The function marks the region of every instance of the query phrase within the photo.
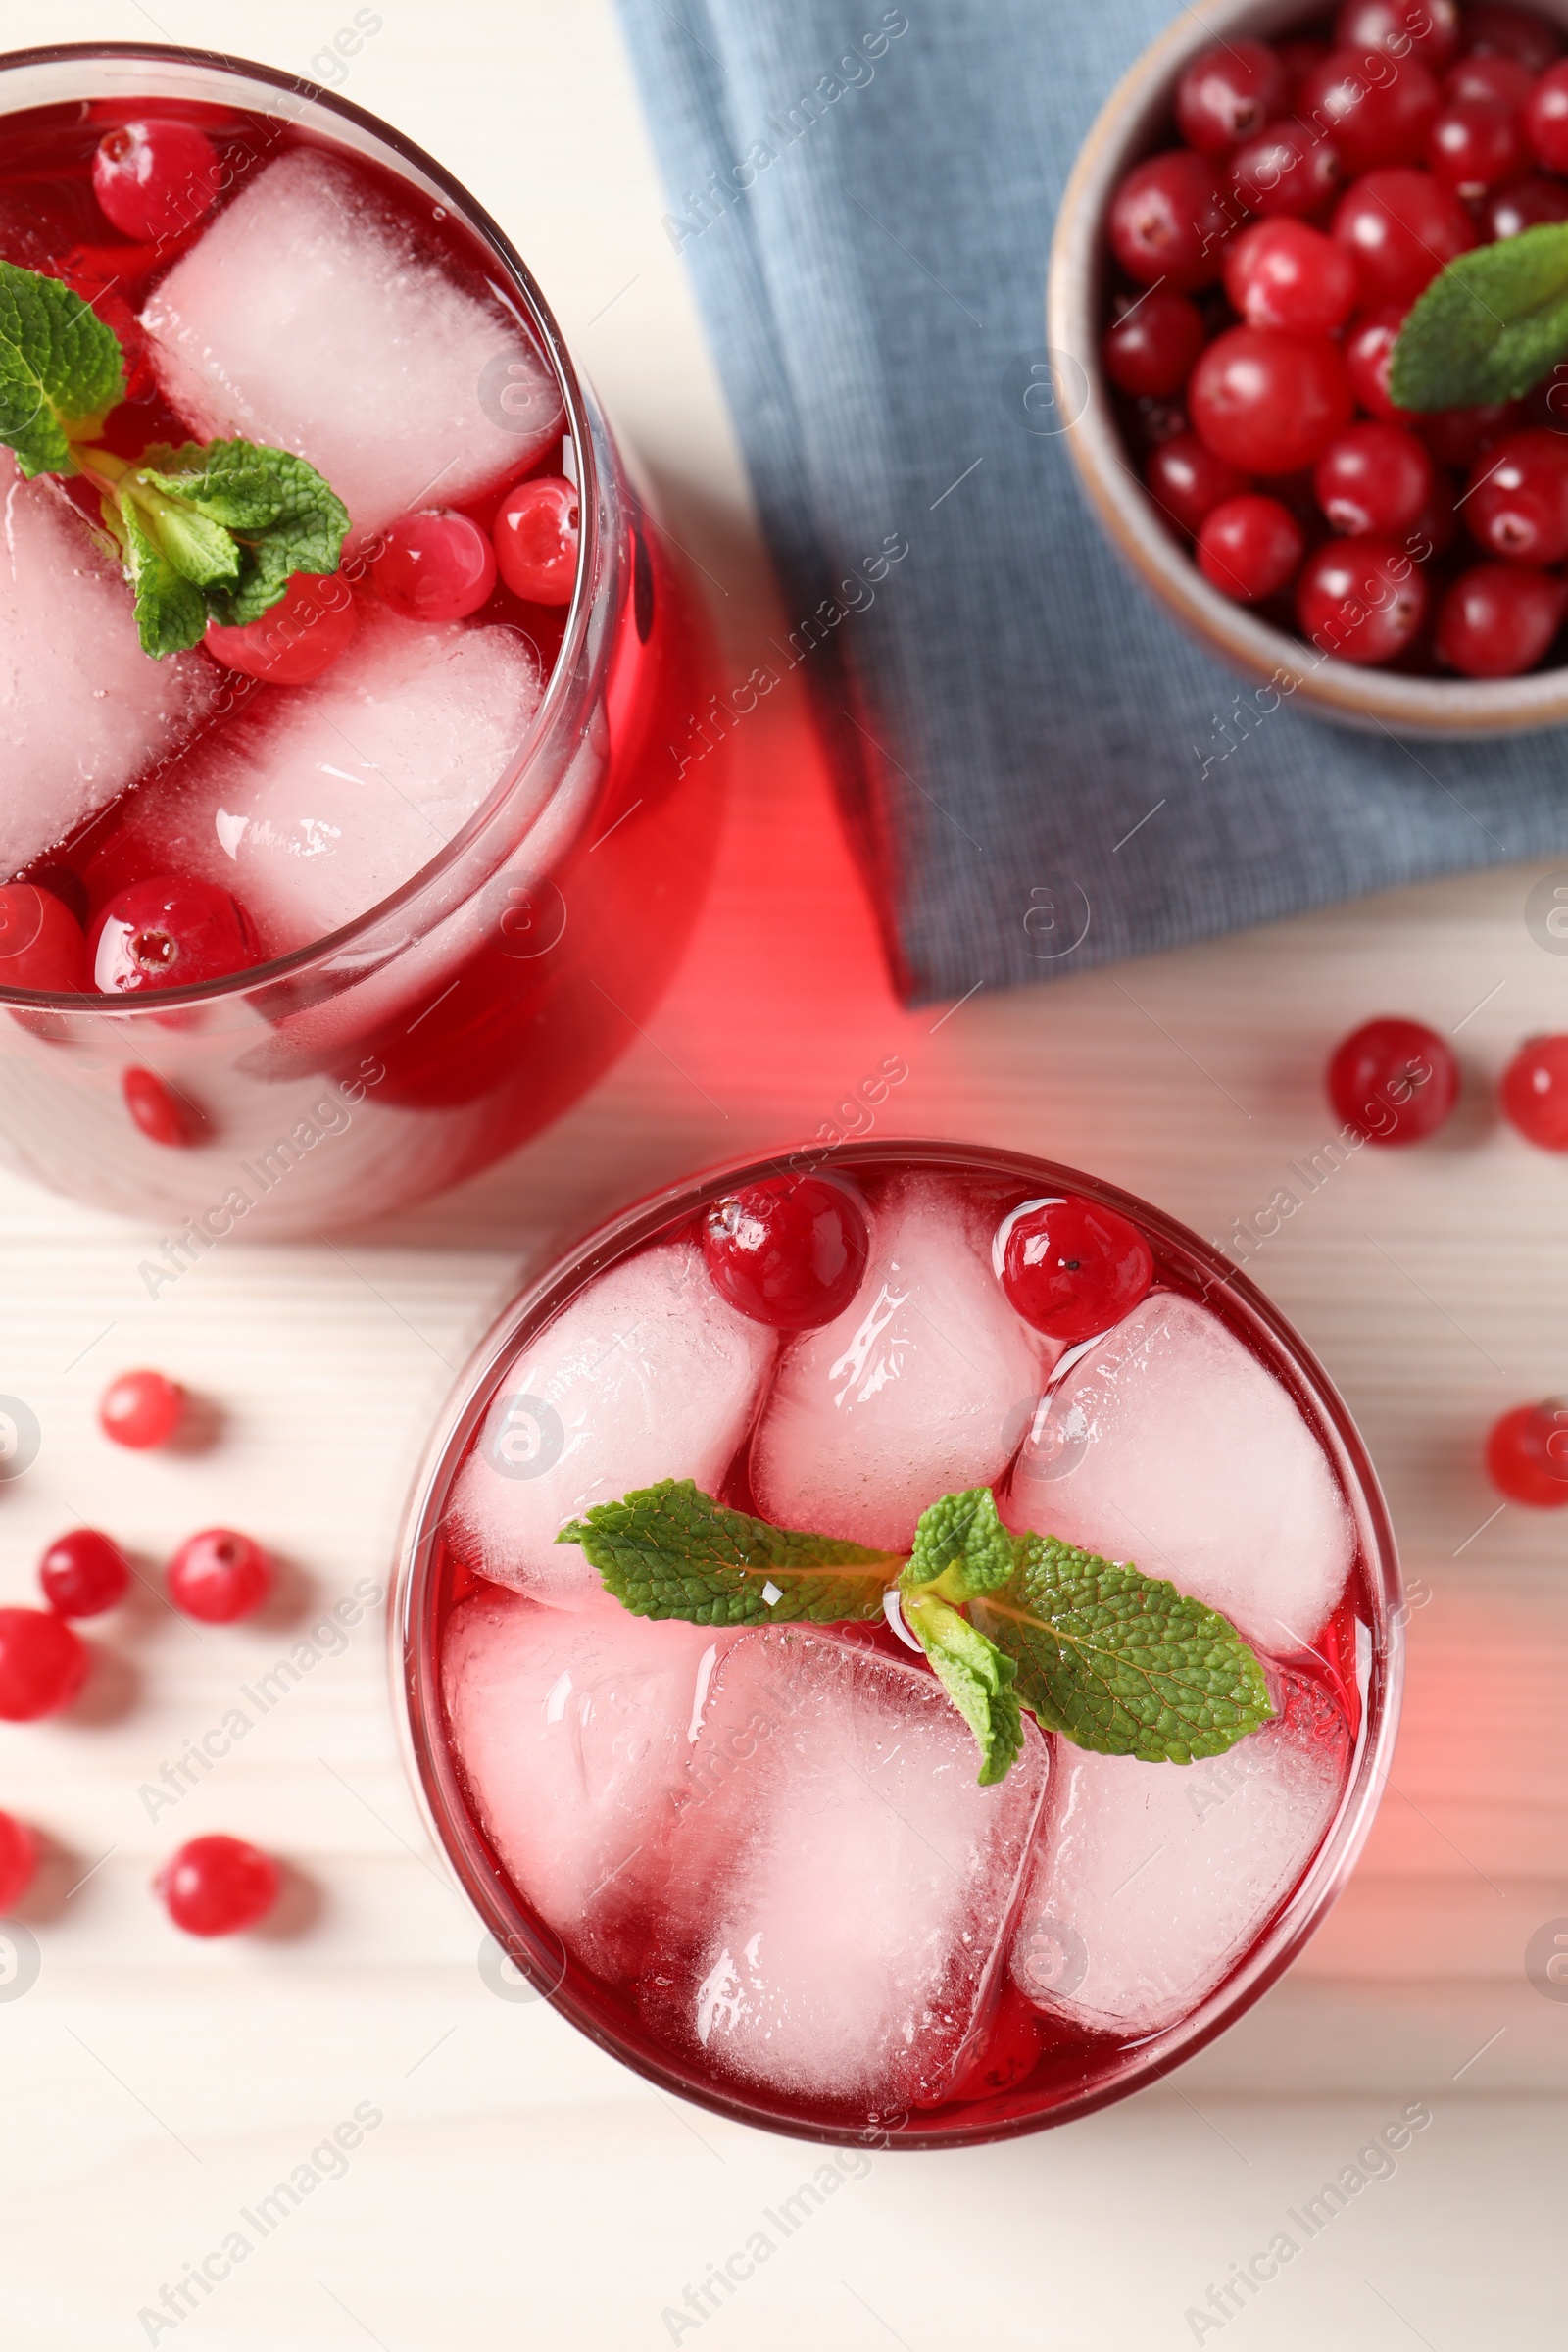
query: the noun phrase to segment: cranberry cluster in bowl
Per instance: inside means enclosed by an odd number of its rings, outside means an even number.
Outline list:
[[[1389,360],[1403,318],[1431,281],[1457,255],[1568,214],[1568,10],[1437,0],[1346,0],[1333,17],[1234,0],[1177,24],[1134,69],[1092,131],[1064,198],[1052,264],[1053,355],[1089,351],[1087,407],[1068,440],[1102,515],[1152,586],[1225,656],[1261,674],[1269,663],[1340,714],[1442,729],[1537,724],[1568,715],[1568,672],[1559,671],[1568,596],[1568,364],[1521,402],[1419,416],[1394,404]]]

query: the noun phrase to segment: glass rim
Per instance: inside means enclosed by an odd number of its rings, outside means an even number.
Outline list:
[[[0,52],[0,123],[15,111],[5,104],[4,80],[23,69],[119,60],[189,66],[264,84],[346,119],[445,192],[454,211],[498,260],[555,372],[578,465],[580,534],[578,569],[563,634],[541,700],[507,768],[464,826],[410,879],[337,929],[287,954],[212,981],[122,997],[92,990],[68,994],[0,986],[0,1007],[70,1013],[80,1019],[137,1020],[192,1006],[228,1002],[292,979],[331,957],[416,901],[477,841],[515,791],[538,749],[555,734],[569,704],[586,702],[593,682],[578,673],[594,606],[601,550],[599,519],[600,471],[587,397],[554,314],[527,265],[493,216],[426,150],[364,107],[309,79],[230,53],[172,42],[89,41],[46,44]]]
[[[1338,1389],[1292,1324],[1244,1271],[1190,1229],[1130,1192],[1069,1166],[999,1147],[902,1137],[723,1160],[644,1197],[598,1223],[552,1258],[501,1310],[459,1371],[421,1457],[399,1527],[388,1619],[389,1669],[400,1748],[427,1832],[476,1917],[554,2009],[609,2054],[662,2089],[728,2119],[811,2143],[930,2152],[1017,2138],[1088,2116],[1158,2082],[1226,2032],[1291,1965],[1337,1899],[1364,1844],[1388,1776],[1398,1725],[1403,1674],[1403,1589],[1392,1522],[1371,1458]],[[440,1662],[427,1641],[433,1553],[451,1486],[524,1333],[563,1308],[590,1278],[631,1253],[719,1185],[762,1180],[803,1164],[812,1168],[915,1162],[1068,1189],[1127,1216],[1227,1289],[1270,1341],[1275,1376],[1286,1363],[1339,1452],[1334,1464],[1364,1523],[1357,1531],[1374,1616],[1372,1653],[1350,1774],[1311,1861],[1235,1971],[1180,2020],[1129,2043],[1129,2061],[1081,2091],[1032,2113],[923,2130],[810,2123],[720,2086],[694,2069],[636,2047],[564,1988],[564,1974],[531,1948],[539,1936],[528,1920],[503,1916],[520,1891],[445,1833],[448,1818],[466,1832],[469,1844],[485,1836],[459,1785],[440,1696]]]

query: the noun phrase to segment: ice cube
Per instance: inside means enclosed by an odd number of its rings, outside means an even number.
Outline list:
[[[1345,1587],[1355,1547],[1351,1520],[1323,1449],[1281,1384],[1209,1310],[1174,1293],[1155,1292],[1083,1357],[1048,1396],[1000,1504],[1008,1525],[1057,1537],[1168,1581],[1228,1616],[1248,1638],[1277,1651],[1306,1645],[1326,1622]]]
[[[456,1484],[451,1510],[457,1546],[483,1574],[560,1606],[574,1607],[603,1594],[603,1587],[578,1547],[554,1543],[561,1525],[593,1505],[666,1478],[693,1479],[706,1493],[716,1491],[749,1427],[775,1349],[775,1334],[730,1307],[714,1289],[697,1246],[683,1241],[659,1247],[610,1269],[572,1301],[518,1360],[491,1408],[481,1437]]]
[[[978,1787],[975,1742],[930,1673],[833,1636],[783,1627],[739,1637],[712,1676],[667,1852],[656,1881],[663,1908],[638,1995],[647,2024],[665,2040],[708,2062],[720,2078],[803,2100],[844,2102],[864,2113],[936,2100],[952,2079],[999,1973],[1049,1769],[1046,1744],[1030,1725],[1022,1753],[1001,1785]]]
[[[223,727],[213,730],[132,803],[126,812],[144,859],[214,881],[237,894],[275,955],[315,942],[385,899],[436,856],[499,783],[522,742],[543,690],[538,664],[529,641],[506,626],[429,625],[407,621],[367,604],[350,649],[316,683],[296,688],[264,688]]]
[[[359,171],[339,159],[301,149],[271,164],[231,202],[152,293],[141,318],[163,395],[200,439],[237,436],[292,450],[310,460],[343,499],[360,533],[374,531],[413,508],[463,504],[526,470],[563,428],[562,403],[554,378],[537,349],[500,305],[466,289],[416,249],[410,231]]]
[[[464,1601],[448,1622],[442,1655],[443,1690],[453,1739],[481,1823],[516,1886],[587,1966],[613,1977],[634,1964],[641,1942],[634,1922],[645,1904],[644,1881],[670,1830],[673,1794],[686,1776],[690,1726],[702,1679],[732,1636],[678,1623],[650,1623],[603,1597],[601,1611],[562,1613],[494,1587]]]
[[[1335,1813],[1352,1747],[1345,1716],[1320,1683],[1288,1673],[1277,1678],[1281,1714],[1220,1757],[1183,1765],[1099,1755],[1057,1740],[1046,1825],[1009,1961],[1014,1982],[1039,2007],[1094,2031],[1130,2037],[1155,2032],[1183,2017],[1221,1983],[1305,1870]]]
[[[218,672],[199,651],[154,660],[139,648],[130,592],[118,567],[100,554],[78,510],[48,478],[24,482],[8,452],[0,451],[3,545],[0,549],[0,743],[5,749],[5,788],[0,800],[0,879],[10,875],[66,837],[189,737],[218,694]]]
[[[907,1546],[920,1511],[945,1493],[991,1482],[1003,1472],[1028,1419],[1039,1385],[1043,1345],[1011,1309],[990,1266],[990,1234],[960,1200],[933,1180],[916,1176],[892,1189],[875,1216],[870,1258],[859,1292],[839,1319],[788,1347],[753,1450],[752,1475],[760,1509],[773,1520],[890,1549]]]

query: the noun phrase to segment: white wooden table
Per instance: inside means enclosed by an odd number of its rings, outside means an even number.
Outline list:
[[[759,2352],[949,2350],[1146,2352],[1216,2338],[1276,2347],[1560,2345],[1558,2249],[1568,2113],[1568,2010],[1532,1990],[1522,1961],[1532,1932],[1568,1911],[1568,1516],[1497,1508],[1478,1467],[1481,1431],[1500,1406],[1565,1386],[1566,1170],[1496,1126],[1489,1087],[1519,1037],[1565,1021],[1568,969],[1527,935],[1524,868],[1408,892],[1037,991],[908,1015],[893,1001],[800,709],[778,694],[737,734],[735,802],[712,901],[671,996],[609,1079],[548,1137],[458,1197],[340,1245],[216,1252],[153,1303],[134,1276],[150,1237],[8,1182],[0,1195],[0,1388],[33,1402],[45,1434],[36,1467],[0,1493],[0,1599],[31,1598],[34,1556],[75,1515],[117,1531],[149,1573],[184,1532],[219,1519],[254,1530],[289,1562],[288,1592],[263,1624],[198,1633],[146,1588],[95,1636],[107,1653],[88,1705],[64,1724],[0,1728],[0,1799],[43,1827],[53,1850],[24,1914],[41,1951],[37,1984],[0,2009],[0,2330],[22,2352],[105,2352],[153,2340],[264,2352],[379,2343],[386,2352],[631,2352],[679,2339]],[[1318,1080],[1325,1045],[1361,1016],[1396,1008],[1456,1033],[1470,1087],[1451,1133],[1420,1152],[1359,1154],[1257,1253],[1252,1267],[1342,1382],[1386,1479],[1417,1593],[1405,1736],[1369,1856],[1299,1967],[1234,2034],[1160,2090],[1060,2134],[956,2157],[878,2157],[718,2311],[682,2332],[662,2316],[813,2169],[811,2151],[679,2108],[581,2041],[541,2004],[497,1999],[479,1980],[477,1927],[427,1850],[395,1752],[378,1624],[312,1670],[202,1783],[152,1818],[140,1794],[359,1577],[384,1581],[403,1488],[437,1399],[518,1271],[583,1218],[706,1160],[813,1131],[888,1054],[910,1064],[878,1128],[1015,1144],[1103,1172],[1213,1235],[1265,1202],[1329,1127]],[[776,618],[725,414],[677,260],[608,0],[388,0],[343,85],[443,157],[513,231],[712,589],[738,676]],[[332,0],[2,1],[5,43],[160,32],[305,71],[352,11]],[[220,1827],[278,1850],[296,1874],[275,1932],[205,1946],[170,1929],[146,1883],[174,1841]],[[1188,2317],[1409,2102],[1433,2117],[1402,2156],[1223,2325]],[[125,1456],[95,1434],[93,1399],[113,1369],[160,1364],[221,1406],[220,1432],[201,1455]],[[241,2217],[302,2166],[323,2178],[265,2231]],[[345,2162],[310,2156],[357,2107],[380,2116]],[[181,2321],[138,2319],[207,2257]]]

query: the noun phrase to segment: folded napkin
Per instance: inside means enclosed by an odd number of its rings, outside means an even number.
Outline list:
[[[914,1004],[1058,974],[1434,873],[1568,848],[1568,729],[1454,746],[1348,733],[1283,705],[1262,714],[1250,691],[1193,647],[1122,569],[1080,493],[1066,444],[1029,390],[1044,356],[1044,280],[1056,202],[1078,147],[1114,80],[1169,18],[1168,0],[618,0],[669,195],[665,227],[690,269],[736,420],[793,628],[785,650],[815,689],[844,808],[880,907],[900,985]]]

